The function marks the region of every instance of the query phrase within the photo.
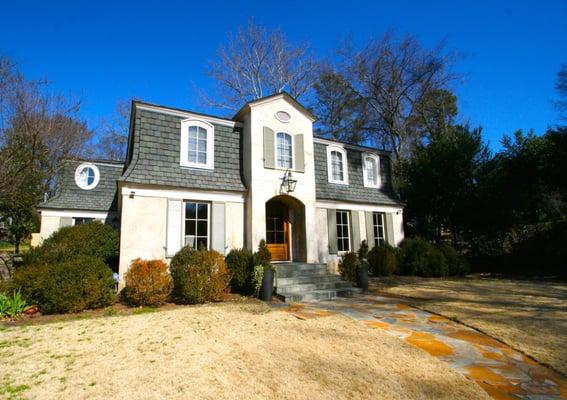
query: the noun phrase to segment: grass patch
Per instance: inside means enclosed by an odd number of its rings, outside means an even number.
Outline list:
[[[6,399],[11,400],[18,400],[23,399],[22,393],[30,389],[30,386],[23,384],[18,385],[14,384],[12,380],[7,376],[1,384],[0,382],[0,395],[4,395]]]

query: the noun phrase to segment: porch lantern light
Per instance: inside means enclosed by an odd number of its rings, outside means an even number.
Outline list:
[[[297,181],[298,180],[293,179],[292,174],[290,170],[287,170],[284,175],[283,179],[282,180],[282,188],[288,193],[290,193],[294,191],[296,187]]]

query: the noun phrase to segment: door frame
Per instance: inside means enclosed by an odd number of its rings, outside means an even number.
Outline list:
[[[281,262],[289,261],[292,259],[291,248],[292,235],[291,231],[290,214],[290,209],[288,205],[281,202],[273,202],[285,210],[283,214],[284,244],[274,243],[269,243],[266,239],[266,244],[268,249],[272,255],[272,261]],[[267,234],[268,224],[267,226],[268,212],[269,202],[266,203],[265,230]],[[274,258],[274,254],[278,254],[283,247],[284,251],[284,258]]]

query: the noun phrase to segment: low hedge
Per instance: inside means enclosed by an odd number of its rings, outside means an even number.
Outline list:
[[[211,250],[196,250],[189,246],[185,246],[173,258],[170,265],[170,272],[173,279],[173,290],[172,294],[175,301],[184,304],[197,304],[209,301],[221,301],[224,295],[228,290],[228,286],[230,282],[230,276],[223,256],[218,252]]]
[[[135,259],[132,264],[124,276],[125,286],[123,293],[124,299],[129,303],[136,306],[158,306],[164,303],[168,299],[173,287],[172,279],[169,274],[167,264],[161,260],[149,260]]]
[[[70,260],[62,262],[46,263],[26,265],[18,268],[14,271],[10,285],[13,290],[19,290],[28,303],[37,305],[44,314],[76,312],[91,308],[105,307],[113,304],[115,297],[112,271],[102,260],[95,257],[78,256]]]
[[[444,254],[433,244],[421,238],[415,238],[413,239],[405,239],[400,246],[399,250],[398,265],[398,273],[404,275],[415,275],[427,277],[440,277],[447,276],[449,271]]]
[[[234,249],[229,252],[225,259],[225,262],[232,278],[231,279],[230,286],[232,291],[243,294],[251,294],[254,290],[253,279],[254,263],[253,254],[250,250],[244,249]]]
[[[398,266],[396,249],[386,243],[382,245],[373,247],[368,254],[368,261],[371,273],[377,276],[387,276],[391,275],[396,271]]]
[[[357,281],[357,275],[358,269],[361,264],[357,252],[349,252],[344,254],[339,263],[339,271],[343,279],[348,281],[355,282]]]
[[[61,228],[43,242],[41,246],[30,250],[24,257],[24,264],[52,263],[69,261],[77,257],[86,256],[100,259],[108,265],[116,267],[119,253],[119,235],[117,231],[108,225],[97,222],[91,222],[91,223],[66,227]]]

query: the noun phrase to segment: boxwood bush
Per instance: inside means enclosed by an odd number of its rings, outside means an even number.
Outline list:
[[[384,245],[374,247],[368,254],[368,261],[371,273],[377,276],[388,276],[393,274],[397,268],[397,250],[388,244],[382,244]]]
[[[348,281],[355,282],[357,281],[357,272],[359,267],[361,263],[356,252],[348,252],[342,257],[339,263],[339,271],[342,278]]]
[[[42,312],[47,314],[71,312],[78,312],[85,309],[103,307],[113,304],[115,298],[114,289],[114,283],[111,269],[99,258],[83,256],[81,255],[62,262],[45,263],[26,265],[15,269],[10,285],[13,290],[19,290],[28,303],[37,304]]]
[[[470,268],[468,263],[466,259],[454,248],[448,244],[443,243],[438,247],[441,252],[445,258],[447,267],[447,274],[451,276],[460,276],[465,275],[470,272]]]
[[[402,243],[399,249],[398,266],[398,273],[405,275],[415,275],[427,277],[439,277],[446,276],[449,272],[445,257],[441,251],[431,243],[421,238],[416,238],[412,239],[405,239]]]
[[[76,257],[86,256],[96,258],[101,260],[111,267],[116,267],[119,253],[119,235],[117,231],[108,225],[97,222],[92,222],[87,224],[65,227],[61,228],[43,242],[42,245],[28,252],[24,259],[24,264],[52,263],[72,260]]]
[[[172,279],[169,273],[167,264],[161,260],[149,260],[135,259],[124,277],[125,283],[125,287],[123,291],[123,297],[128,303],[138,306],[158,306],[164,303],[168,298],[173,288]]]
[[[230,280],[230,276],[223,256],[219,253],[215,251],[202,249],[197,251],[188,245],[179,251],[173,258],[170,265],[170,272],[173,279],[173,297],[175,301],[185,304],[197,304],[209,301],[217,301],[221,300],[227,291]]]
[[[253,273],[254,267],[253,258],[253,254],[250,250],[244,249],[234,249],[229,252],[225,259],[225,262],[232,278],[231,279],[230,286],[232,291],[243,294],[251,294],[254,290],[252,280],[253,282]]]

